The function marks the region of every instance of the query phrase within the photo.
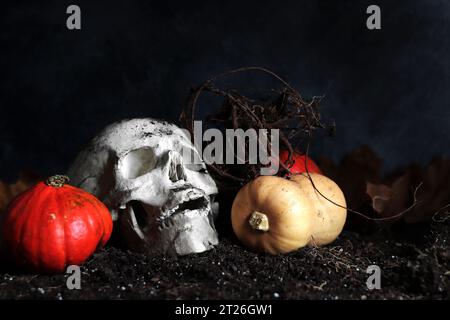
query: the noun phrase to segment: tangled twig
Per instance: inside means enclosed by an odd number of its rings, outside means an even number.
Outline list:
[[[434,213],[432,217],[432,221],[436,223],[441,223],[445,222],[450,219],[450,204],[447,204],[447,205],[438,210]]]
[[[290,142],[294,140],[298,143],[305,142],[313,137],[313,132],[318,129],[326,129],[330,132],[334,132],[334,124],[328,126],[322,122],[320,114],[318,110],[319,104],[323,97],[315,97],[310,101],[304,100],[298,91],[273,72],[261,67],[247,67],[226,72],[211,78],[192,91],[186,107],[182,113],[180,119],[181,123],[190,131],[192,138],[194,133],[194,123],[200,95],[206,92],[222,98],[222,103],[218,111],[206,117],[206,125],[214,124],[224,129],[232,128],[237,129],[264,129],[269,130],[278,128],[280,136],[280,148],[289,151],[289,158],[282,163],[276,156],[273,160],[278,161],[281,168],[280,174],[290,173],[289,167],[293,160],[294,148]],[[224,90],[217,87],[215,83],[219,78],[242,72],[257,71],[270,75],[284,86],[278,90],[271,90],[271,98],[261,99],[253,99],[240,94],[234,90]],[[243,160],[244,164],[234,165],[213,163],[208,166],[214,177],[220,184],[231,187],[237,187],[257,177],[263,164],[250,164],[248,155]],[[267,154],[272,155],[270,142],[268,143]]]

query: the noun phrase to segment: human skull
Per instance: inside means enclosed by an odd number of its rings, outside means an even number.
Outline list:
[[[79,154],[69,170],[69,175],[73,184],[94,194],[107,205],[119,229],[119,234],[130,249],[155,253],[162,253],[182,255],[207,251],[219,242],[213,221],[217,206],[213,199],[217,192],[217,186],[209,174],[203,161],[185,131],[173,124],[152,119],[133,119],[115,123],[104,129],[102,133],[93,139],[87,148]]]

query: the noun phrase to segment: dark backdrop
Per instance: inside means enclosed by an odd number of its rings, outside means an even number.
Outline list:
[[[10,1],[0,3],[0,178],[14,179],[19,170],[30,167],[44,175],[64,171],[81,147],[105,125],[123,118],[150,116],[175,121],[184,103],[191,85],[198,84],[210,76],[231,68],[250,65],[264,66],[275,71],[294,85],[307,97],[326,93],[322,112],[335,119],[338,127],[336,137],[317,145],[315,151],[338,159],[351,149],[362,144],[369,144],[382,155],[388,168],[414,161],[424,163],[436,154],[449,154],[450,131],[449,86],[450,0],[380,1],[249,1],[187,1],[183,3],[143,0],[114,2],[77,1],[31,2]],[[365,28],[366,9],[369,4],[378,4],[382,10],[382,30],[370,31]],[[82,31],[66,30],[66,7],[73,3],[80,5],[82,12]]]

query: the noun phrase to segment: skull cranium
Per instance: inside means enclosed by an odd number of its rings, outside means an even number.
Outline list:
[[[217,192],[217,188],[198,152],[185,132],[173,124],[152,119],[133,119],[111,124],[102,133],[92,140],[88,147],[79,154],[69,171],[73,184],[94,194],[106,204],[112,213],[113,219],[118,221],[120,235],[131,249],[152,252],[172,253],[180,255],[205,251],[218,243],[217,233],[214,226],[212,208],[217,208],[213,198]],[[190,157],[195,157],[194,161],[186,161],[186,150]]]

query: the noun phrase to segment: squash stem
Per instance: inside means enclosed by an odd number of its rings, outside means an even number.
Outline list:
[[[254,211],[251,215],[249,219],[249,223],[251,227],[255,230],[266,232],[269,230],[269,223],[267,215],[263,213],[256,211]]]
[[[49,186],[57,188],[63,187],[63,186],[70,181],[69,177],[64,175],[55,175],[48,178],[45,183]]]

